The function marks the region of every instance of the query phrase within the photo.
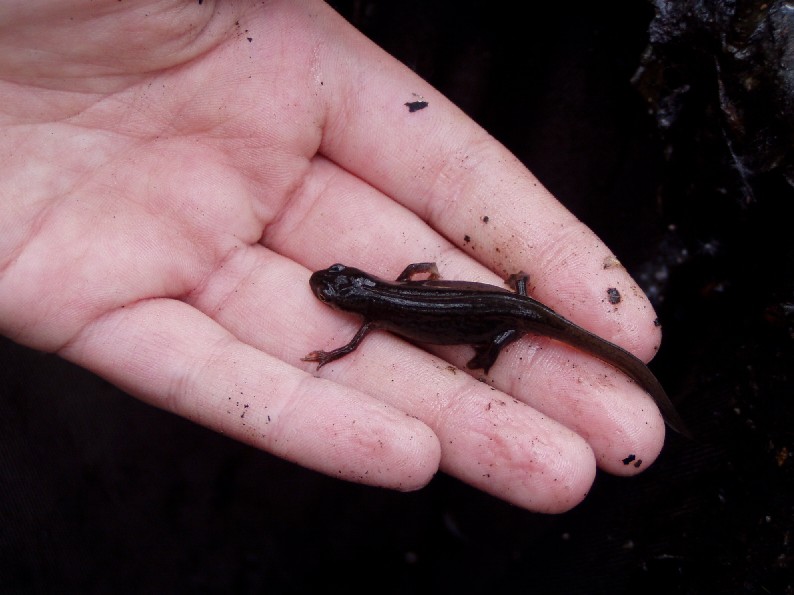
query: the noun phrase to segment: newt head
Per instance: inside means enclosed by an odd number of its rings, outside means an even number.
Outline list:
[[[311,275],[309,282],[311,290],[319,300],[334,308],[354,312],[361,310],[356,307],[358,303],[365,308],[367,304],[367,289],[375,286],[377,282],[375,278],[359,269],[337,263],[326,269],[317,271]]]

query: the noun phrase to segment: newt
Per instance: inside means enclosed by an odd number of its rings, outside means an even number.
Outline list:
[[[414,342],[443,345],[472,344],[476,354],[467,364],[468,369],[481,369],[487,373],[503,348],[526,333],[548,336],[596,357],[626,374],[652,397],[670,428],[686,436],[691,436],[685,424],[658,380],[644,362],[623,348],[577,325],[527,294],[528,275],[522,272],[510,276],[506,283],[515,291],[483,283],[441,279],[435,263],[416,263],[408,266],[393,282],[381,279],[356,268],[338,264],[313,273],[310,278],[310,287],[318,299],[333,308],[363,316],[363,324],[348,343],[331,351],[314,351],[304,356],[303,361],[317,362],[319,368],[354,351],[372,330],[386,330]],[[420,274],[428,274],[426,279],[414,280]]]

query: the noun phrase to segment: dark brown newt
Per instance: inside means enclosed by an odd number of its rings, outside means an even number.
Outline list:
[[[302,360],[316,362],[319,368],[355,350],[370,331],[378,329],[386,330],[416,342],[432,344],[473,344],[476,353],[467,365],[470,369],[482,369],[487,373],[504,347],[526,333],[546,335],[596,357],[623,372],[640,385],[654,399],[668,425],[681,434],[690,435],[684,423],[658,380],[643,362],[626,350],[584,329],[527,295],[528,276],[523,273],[512,275],[507,282],[515,293],[501,287],[475,282],[441,280],[435,263],[416,263],[408,266],[394,282],[384,280],[357,269],[340,264],[312,273],[310,286],[317,298],[333,308],[362,315],[364,323],[349,343],[331,351],[314,351],[306,355]],[[416,280],[412,277],[428,273],[428,279]]]

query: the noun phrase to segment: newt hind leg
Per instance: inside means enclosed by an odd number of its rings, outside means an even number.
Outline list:
[[[523,271],[519,271],[510,275],[505,282],[505,283],[519,295],[527,297],[527,287],[529,280],[529,275]]]
[[[516,340],[523,334],[517,330],[512,329],[504,332],[494,337],[492,342],[475,345],[475,355],[467,364],[468,369],[482,369],[487,374],[489,370],[495,362],[499,355],[502,349],[510,343]]]

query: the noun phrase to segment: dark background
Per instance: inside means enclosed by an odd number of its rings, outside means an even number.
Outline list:
[[[647,52],[654,6],[643,2],[528,4],[522,15],[497,2],[338,2],[334,4],[357,27],[436,86],[520,157],[529,168],[609,245],[653,299],[664,325],[665,341],[653,367],[697,437],[693,442],[672,434],[658,463],[630,480],[600,474],[587,501],[569,513],[550,517],[519,510],[441,474],[419,493],[401,494],[336,481],[281,461],[133,400],[102,380],[59,359],[0,340],[0,592],[183,592],[300,593],[361,588],[380,593],[450,592],[615,593],[794,593],[791,581],[794,500],[792,411],[793,211],[786,157],[757,159],[787,142],[749,142],[745,114],[785,115],[777,96],[748,105],[724,100],[730,87],[711,12],[691,38],[654,20],[652,51]],[[784,121],[757,124],[778,140],[790,140]]]

